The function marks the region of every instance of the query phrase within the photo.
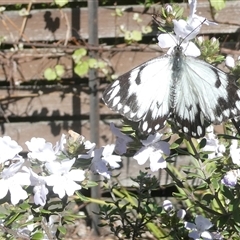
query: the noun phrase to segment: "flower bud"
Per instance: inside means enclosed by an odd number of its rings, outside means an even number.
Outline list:
[[[230,68],[234,68],[235,66],[235,62],[233,58],[233,57],[228,55],[225,60],[225,62],[226,66]]]

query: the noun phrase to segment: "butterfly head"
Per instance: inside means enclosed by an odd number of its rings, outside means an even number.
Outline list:
[[[174,53],[181,53],[183,51],[183,47],[179,44],[177,44],[174,48]]]

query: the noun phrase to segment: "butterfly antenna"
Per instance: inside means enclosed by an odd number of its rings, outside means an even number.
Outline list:
[[[188,38],[188,36],[189,36],[195,31],[202,25],[203,25],[206,20],[206,17],[198,26],[193,29],[190,33],[185,36],[185,38],[183,38],[179,44],[180,46],[184,41],[184,40]]]
[[[157,19],[157,15],[155,14],[153,14],[152,17],[153,20],[157,25],[162,27],[164,25],[164,21],[162,21],[162,22]],[[167,30],[167,28],[164,29],[166,33],[170,35],[173,40],[175,41],[175,40],[170,33],[171,32]],[[165,32],[163,31],[162,31],[159,29],[161,32]],[[168,27],[169,30],[171,28],[169,27]]]

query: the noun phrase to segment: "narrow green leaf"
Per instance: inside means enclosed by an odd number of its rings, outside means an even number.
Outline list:
[[[30,208],[30,206],[27,202],[24,202],[18,206],[23,210],[26,210]]]
[[[52,212],[52,211],[44,209],[39,209],[40,212],[44,214],[51,214]]]
[[[40,240],[44,238],[44,234],[41,232],[38,232],[34,233],[31,237],[32,240]]]
[[[61,226],[58,227],[59,232],[63,234],[64,235],[65,235],[67,231],[65,227]]]

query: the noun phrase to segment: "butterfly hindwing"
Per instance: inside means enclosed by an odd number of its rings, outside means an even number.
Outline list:
[[[142,132],[149,133],[153,132],[163,127],[170,112],[169,105],[169,88],[171,76],[169,69],[172,66],[169,62],[169,56],[165,55],[151,60],[141,65],[119,77],[116,81],[109,85],[103,94],[103,100],[109,108],[121,114],[128,119],[132,121],[139,122],[139,127]]]

